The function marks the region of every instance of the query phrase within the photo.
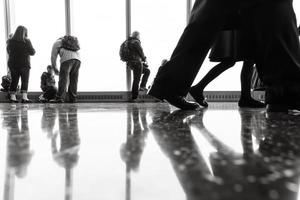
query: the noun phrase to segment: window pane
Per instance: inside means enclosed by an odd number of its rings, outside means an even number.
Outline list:
[[[119,48],[121,44],[126,37],[125,28],[126,24],[125,17],[125,0],[113,0],[109,1],[97,0],[75,0],[73,6],[74,10],[73,15],[74,19],[73,23],[74,27],[74,33],[79,39],[81,46],[82,65],[80,70],[78,90],[83,91],[126,91],[126,65],[119,59]]]
[[[162,1],[144,0],[132,0],[132,31],[139,31],[141,34],[141,43],[151,71],[148,84],[152,84],[151,83],[161,63],[162,59],[169,59],[170,56],[176,45],[179,38],[183,31],[186,24],[186,0],[166,0]]]
[[[31,68],[29,86],[29,91],[40,91],[40,79],[42,72],[46,71],[46,66],[50,64],[51,51],[53,43],[60,37],[64,35],[65,29],[64,1],[60,0],[43,1],[31,0],[14,0],[15,14],[15,22],[12,31],[14,32],[16,27],[19,25],[24,25],[28,30],[28,36],[32,43],[32,44],[36,51],[35,55],[31,57]]]
[[[0,78],[5,75],[7,74],[7,70],[6,53],[6,47],[5,28],[4,21],[5,23],[4,14],[4,10],[3,3],[1,3],[0,6],[0,17],[1,15],[0,22],[0,26],[2,31],[0,31],[0,46],[3,48],[0,48],[0,66],[1,64],[0,71]]]

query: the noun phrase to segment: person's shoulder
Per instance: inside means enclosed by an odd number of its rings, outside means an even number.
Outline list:
[[[48,73],[47,72],[43,72],[41,76],[42,77],[46,77]]]

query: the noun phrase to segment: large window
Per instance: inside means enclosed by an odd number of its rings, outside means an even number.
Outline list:
[[[50,64],[51,49],[53,44],[57,39],[65,34],[65,28],[64,1],[60,0],[43,1],[31,0],[14,0],[14,14],[13,12],[14,23],[11,24],[13,33],[18,25],[24,25],[28,30],[28,35],[36,51],[35,55],[31,57],[31,64],[32,66],[30,74],[29,91],[40,91],[40,78],[43,71],[46,71],[46,66]]]
[[[171,54],[175,47],[179,38],[183,31],[186,24],[186,1],[180,0],[165,0],[161,1],[145,0],[132,0],[132,31],[138,30],[141,34],[141,41],[151,72],[149,80],[149,84],[151,83],[161,63],[162,59],[170,59]]]
[[[1,64],[0,71],[0,77],[7,74],[6,54],[6,49],[5,32],[5,28],[4,23],[5,21],[4,16],[4,12],[3,3],[1,3],[0,6],[0,26],[2,31],[0,31],[0,47],[1,45],[0,52],[0,66]]]
[[[78,37],[81,45],[81,49],[82,65],[80,70],[78,90],[83,91],[126,91],[126,65],[122,63],[119,57],[119,48],[121,44],[126,38],[125,25],[126,25],[125,16],[125,0],[115,0],[111,1],[95,0],[75,0],[73,6],[74,10],[73,15],[73,24],[74,26],[73,31],[74,35]]]
[[[293,2],[294,7],[298,22],[298,27],[300,22],[300,20],[299,22],[300,18],[300,2],[295,0]]]

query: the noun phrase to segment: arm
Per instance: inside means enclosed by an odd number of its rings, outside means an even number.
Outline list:
[[[141,46],[141,43],[138,41],[136,41],[134,42],[136,51],[140,57],[141,57],[144,62],[146,61],[146,58],[144,54],[143,50]]]
[[[44,91],[47,85],[46,80],[44,74],[44,72],[41,77],[41,87],[42,91]]]
[[[52,48],[51,55],[51,64],[56,74],[58,73],[58,70],[56,65],[57,57],[59,53],[59,50],[61,45],[61,41],[59,40],[55,42]]]
[[[35,50],[32,45],[31,41],[28,39],[24,40],[26,41],[27,48],[29,55],[34,55],[35,54]]]

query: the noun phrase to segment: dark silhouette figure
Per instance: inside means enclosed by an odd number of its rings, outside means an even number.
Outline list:
[[[150,72],[148,65],[146,62],[146,57],[144,54],[140,39],[140,33],[136,31],[135,30],[127,40],[127,42],[129,46],[130,52],[129,60],[126,62],[128,67],[133,71],[132,95],[132,100],[136,100],[138,97],[139,90],[142,91],[147,91],[147,87],[146,87]]]
[[[28,99],[27,95],[29,79],[31,65],[30,62],[30,56],[34,55],[35,51],[32,46],[31,42],[28,38],[28,33],[27,29],[23,26],[18,26],[15,32],[11,38],[7,42],[7,52],[9,56],[8,61],[8,69],[9,67],[11,77],[10,94],[9,100],[13,103],[17,103],[16,94],[19,80],[21,77],[21,83],[22,103],[28,103],[32,102]]]
[[[57,134],[52,135],[52,153],[53,157],[57,164],[65,169],[65,200],[72,200],[72,186],[73,168],[77,165],[79,157],[78,153],[80,146],[80,141],[78,128],[77,113],[77,107],[69,107],[65,109],[63,108],[59,108],[58,113],[59,128],[60,144],[60,148],[57,147]]]
[[[241,129],[241,142],[244,152],[239,152],[224,143],[204,126],[203,120],[204,114],[210,110],[205,110],[205,112],[181,111],[176,111],[172,113],[165,111],[160,111],[153,116],[153,122],[150,126],[151,132],[162,150],[170,160],[176,175],[185,193],[188,200],[205,199],[209,200],[213,199],[248,200],[257,199],[262,200],[281,199],[296,200],[299,183],[299,168],[297,163],[299,162],[299,144],[297,131],[299,128],[298,117],[287,115],[268,115],[263,111],[239,110],[242,122]],[[282,126],[286,127],[287,122],[290,126],[288,131],[282,132],[278,131],[278,127]],[[199,146],[200,141],[211,146],[208,148],[206,146]],[[258,145],[258,149],[254,149],[254,142]]]

